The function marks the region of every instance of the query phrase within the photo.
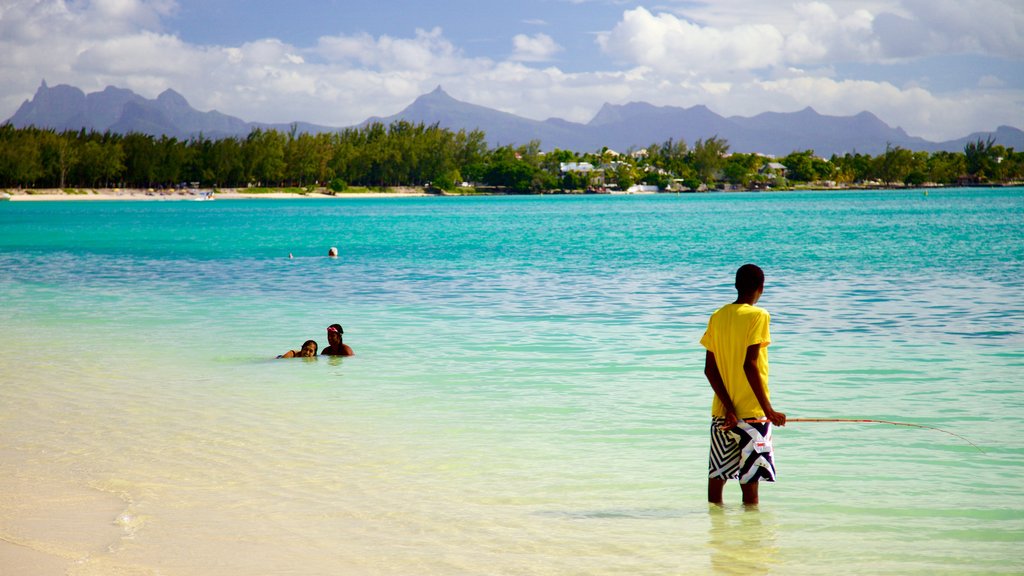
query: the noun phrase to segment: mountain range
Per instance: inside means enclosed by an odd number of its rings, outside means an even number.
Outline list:
[[[701,105],[686,108],[654,105],[640,102],[618,105],[606,103],[587,124],[554,118],[538,121],[454,99],[439,86],[393,116],[369,118],[358,126],[376,122],[390,123],[397,120],[439,125],[448,129],[484,130],[489,145],[523,144],[539,139],[543,150],[562,149],[583,152],[600,150],[603,146],[622,151],[672,140],[690,143],[717,136],[726,140],[733,152],[755,152],[782,156],[794,151],[813,150],[820,156],[858,152],[874,155],[884,153],[888,145],[918,151],[962,151],[967,143],[990,138],[1008,148],[1024,149],[1024,130],[1002,125],[994,132],[980,132],[944,142],[931,142],[891,127],[868,111],[852,116],[825,116],[810,108],[791,113],[766,112],[752,117],[724,117]],[[8,121],[17,128],[32,126],[62,130],[88,129],[120,133],[137,132],[181,138],[203,135],[210,138],[245,135],[257,128],[314,133],[336,131],[340,128],[299,122],[284,124],[249,122],[216,111],[202,112],[191,107],[183,96],[169,88],[154,99],[146,99],[129,90],[114,87],[88,94],[75,87],[64,85],[49,87],[43,82],[31,100],[26,100]]]
[[[299,132],[324,132],[337,130],[330,127],[299,122],[283,124],[271,124],[245,121],[216,111],[202,112],[193,108],[182,95],[172,89],[167,89],[155,99],[146,99],[130,90],[109,86],[102,91],[86,94],[78,88],[66,85],[49,87],[44,80],[31,100],[26,100],[8,121],[16,128],[31,126],[56,129],[60,131],[82,129],[120,133],[138,132],[158,136],[164,135],[179,138],[188,138],[202,134],[213,139],[231,136],[246,136],[255,128],[289,131],[294,124]]]

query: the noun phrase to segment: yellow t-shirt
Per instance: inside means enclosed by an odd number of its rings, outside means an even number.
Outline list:
[[[708,327],[701,340],[701,344],[713,353],[728,394],[740,418],[759,418],[765,415],[754,393],[743,369],[743,365],[748,347],[757,344],[760,348],[757,364],[765,387],[765,393],[769,400],[767,347],[771,342],[769,326],[770,316],[766,310],[747,304],[729,304],[714,312],[709,321]],[[714,394],[712,416],[725,417],[725,409],[718,396]]]

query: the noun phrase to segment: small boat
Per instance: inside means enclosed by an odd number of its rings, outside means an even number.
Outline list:
[[[10,201],[11,199],[11,195],[5,192],[1,192],[3,193],[0,193],[0,201]]]
[[[198,195],[192,200],[197,201],[210,201],[214,200],[212,191],[198,191],[197,193]]]

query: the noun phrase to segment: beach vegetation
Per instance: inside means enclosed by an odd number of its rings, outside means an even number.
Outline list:
[[[822,159],[811,150],[795,151],[781,159],[752,153],[730,153],[730,144],[723,138],[698,139],[691,147],[684,139],[671,139],[622,154],[604,147],[590,153],[556,149],[545,153],[539,140],[520,145],[489,146],[483,131],[451,130],[432,125],[399,121],[386,125],[379,122],[328,133],[303,133],[295,124],[287,131],[257,128],[245,137],[210,138],[201,134],[188,139],[143,134],[28,128],[0,125],[0,187],[40,189],[106,188],[170,190],[196,185],[207,188],[305,193],[325,188],[335,193],[415,187],[463,193],[470,187],[478,191],[522,194],[617,189],[625,191],[635,184],[655,186],[662,190],[747,189],[829,186],[908,186],[1006,183],[1024,181],[1024,153],[999,145],[991,138],[969,142],[962,152],[922,152],[891,145],[878,157],[854,152]],[[586,166],[585,170],[563,168]]]
[[[616,165],[613,169],[611,175],[620,190],[626,190],[636,184],[638,179],[638,172],[635,166],[627,162],[616,162]]]
[[[795,151],[778,161],[786,167],[786,178],[792,181],[803,182],[812,182],[833,180],[836,173],[836,168],[834,164],[827,160],[816,156],[813,150]]]
[[[990,138],[987,140],[981,140],[980,137],[977,141],[968,143],[965,147],[965,163],[968,174],[976,176],[980,179],[986,179],[994,173],[994,156],[993,151],[994,141]]]
[[[757,183],[765,179],[758,173],[763,163],[763,158],[755,154],[749,154],[735,153],[730,155],[725,159],[722,171],[722,175],[725,181],[734,186],[746,189],[751,188]]]
[[[913,154],[910,150],[897,146],[888,145],[885,153],[875,158],[874,163],[874,171],[878,178],[887,185],[892,185],[896,183],[902,183],[913,168]]]
[[[687,161],[692,167],[698,180],[707,185],[713,185],[718,178],[721,169],[725,163],[725,155],[729,149],[728,142],[716,136],[706,140],[698,139],[695,144],[693,149],[687,157]]]
[[[1011,180],[1019,180],[1024,169],[1024,158],[1021,153],[1016,153],[1012,148],[1008,149],[1001,145],[995,143],[994,138],[990,137],[984,140],[979,139],[966,145],[964,152],[964,164],[967,175],[975,182],[981,183],[990,182],[1005,182]]]
[[[587,189],[590,184],[590,175],[584,172],[574,171],[567,171],[561,175],[561,180],[560,185],[562,190],[567,192],[580,191]]]
[[[662,190],[668,190],[672,185],[672,180],[669,174],[654,170],[656,171],[645,171],[641,177],[640,183],[645,185],[656,186]]]
[[[830,160],[835,169],[835,180],[841,184],[847,185],[870,180],[873,176],[873,167],[872,162],[873,158],[869,155],[858,153],[847,153],[843,156],[833,155]]]
[[[431,184],[432,186],[444,191],[453,191],[461,182],[461,175],[457,169],[453,169],[448,172],[437,177]]]
[[[335,177],[331,181],[328,187],[332,192],[336,193],[340,193],[345,192],[348,188],[348,184],[344,179]]]
[[[947,183],[956,182],[959,176],[966,173],[966,164],[964,154],[953,153],[945,151],[941,151],[930,155],[926,163],[926,182]]]

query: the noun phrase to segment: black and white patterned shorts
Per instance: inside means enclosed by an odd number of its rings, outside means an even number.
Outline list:
[[[745,484],[759,481],[774,482],[776,477],[771,434],[773,425],[769,422],[748,422],[740,421],[737,426],[723,431],[720,426],[725,422],[725,418],[713,417],[711,425],[711,442],[709,462],[709,478],[716,478],[725,480],[736,479]]]

